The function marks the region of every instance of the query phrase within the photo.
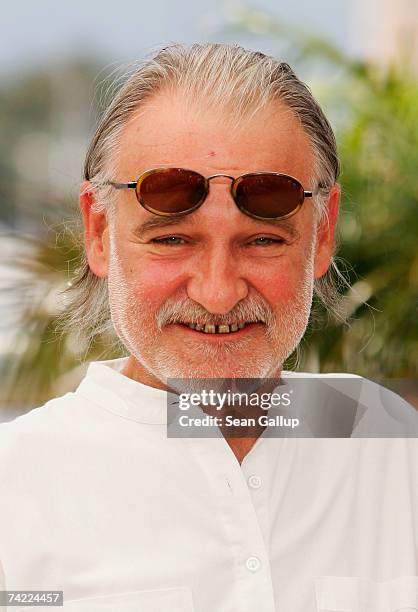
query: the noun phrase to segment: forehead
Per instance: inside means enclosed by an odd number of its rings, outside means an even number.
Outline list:
[[[276,104],[258,111],[254,116],[237,121],[229,114],[205,107],[204,103],[186,104],[181,94],[156,95],[136,112],[122,132],[116,170],[120,180],[134,180],[142,172],[148,169],[161,166],[187,167],[207,174],[213,172],[223,172],[235,175],[253,171],[270,171],[286,173],[296,177],[304,184],[311,179],[313,167],[313,152],[308,137],[291,111],[283,105]]]

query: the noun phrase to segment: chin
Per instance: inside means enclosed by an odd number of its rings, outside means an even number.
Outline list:
[[[159,378],[164,377],[165,379],[182,378],[190,379],[203,378],[259,378],[274,377],[280,369],[280,363],[276,357],[263,355],[263,357],[253,355],[252,357],[235,355],[230,355],[223,358],[219,355],[217,360],[202,359],[198,362],[192,362],[180,359],[178,355],[161,354],[160,350],[159,358],[153,369]]]
[[[261,379],[277,377],[286,358],[294,350],[295,338],[288,338],[285,343],[282,338],[274,343],[267,342],[263,338],[255,340],[249,337],[240,341],[221,346],[206,343],[199,345],[195,343],[185,342],[180,343],[166,342],[160,336],[147,342],[140,342],[137,336],[133,342],[123,342],[129,351],[149,374],[164,383],[169,379],[192,379],[215,378],[220,379],[251,378]]]

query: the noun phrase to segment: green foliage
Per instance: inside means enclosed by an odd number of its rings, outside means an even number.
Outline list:
[[[8,292],[16,296],[15,308],[20,312],[13,349],[0,362],[0,378],[2,382],[0,401],[10,406],[35,405],[46,401],[54,395],[63,393],[77,384],[84,369],[83,362],[87,360],[109,358],[121,355],[121,350],[113,337],[98,336],[90,345],[82,344],[62,328],[62,313],[65,309],[66,289],[79,264],[83,248],[79,233],[72,230],[69,222],[50,227],[48,232],[40,239],[19,234],[11,236],[11,247],[15,255],[8,263],[11,269],[19,273],[3,289],[3,298]],[[68,209],[61,208],[61,218],[68,216]]]
[[[418,192],[416,178],[418,162],[418,85],[411,77],[393,69],[384,74],[364,65],[364,76],[350,75],[352,95],[346,99],[351,106],[350,123],[337,134],[343,166],[341,180],[343,191],[341,228],[342,240],[341,255],[352,264],[363,287],[369,286],[371,310],[362,304],[355,312],[353,324],[341,336],[346,368],[373,376],[408,377],[416,376],[418,360],[418,329],[417,316],[418,294]],[[327,357],[322,353],[322,363],[326,365]],[[330,363],[332,368],[339,364]]]

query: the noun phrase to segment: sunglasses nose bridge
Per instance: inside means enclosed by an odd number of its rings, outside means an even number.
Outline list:
[[[217,178],[226,178],[230,180],[231,181],[230,190],[231,194],[234,200],[234,187],[236,179],[233,176],[221,173],[217,173],[206,178],[207,186],[209,190],[209,184],[212,179]]]
[[[215,174],[208,177],[207,176],[207,180],[208,182],[215,178],[223,177],[226,178],[230,179],[232,181],[236,180],[232,176],[225,174]]]

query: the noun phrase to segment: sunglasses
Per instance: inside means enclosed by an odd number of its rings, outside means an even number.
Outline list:
[[[238,208],[245,214],[255,219],[285,219],[297,213],[301,207],[306,197],[312,197],[314,192],[304,190],[300,182],[293,177],[285,174],[270,172],[255,172],[244,174],[236,178],[223,174],[216,174],[206,178],[196,171],[180,168],[156,168],[145,171],[135,182],[122,183],[110,182],[109,184],[118,189],[134,189],[139,203],[149,212],[162,216],[171,216],[188,214],[199,208],[205,200],[209,192],[209,181],[220,176],[232,180],[230,191],[233,199]]]

